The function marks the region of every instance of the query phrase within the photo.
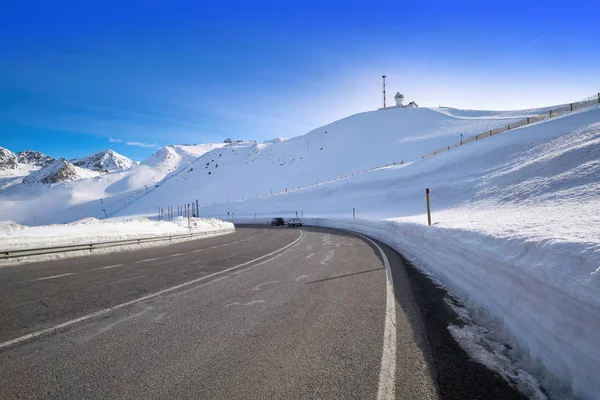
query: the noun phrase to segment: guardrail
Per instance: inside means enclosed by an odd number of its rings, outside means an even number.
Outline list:
[[[42,255],[49,254],[66,252],[91,250],[127,245],[132,245],[159,241],[188,238],[232,232],[236,229],[225,229],[223,230],[207,231],[174,235],[163,236],[145,237],[134,239],[129,239],[83,244],[54,246],[50,247],[26,249],[6,250],[0,251],[0,260],[28,256]]]

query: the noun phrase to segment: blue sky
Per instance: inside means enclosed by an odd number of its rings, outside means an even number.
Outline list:
[[[295,136],[337,119],[381,106],[381,74],[388,75],[388,100],[399,90],[422,106],[447,106],[483,109],[519,109],[577,101],[600,91],[600,2],[494,1],[247,1],[60,1],[2,0],[0,28],[0,145],[15,151],[35,149],[56,157],[78,157],[109,148],[140,161],[165,144],[220,142],[228,137],[259,140]]]

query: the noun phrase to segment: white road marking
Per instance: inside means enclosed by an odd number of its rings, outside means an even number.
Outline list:
[[[295,245],[304,237],[304,233],[300,229],[300,236],[293,242],[283,247],[262,256],[227,269],[210,274],[160,291],[155,293],[151,294],[126,302],[71,320],[62,323],[54,326],[41,330],[4,342],[0,343],[0,349],[37,337],[55,332],[61,329],[111,312],[137,303],[157,297],[164,294],[172,292],[181,288],[189,286],[217,275],[223,274],[227,272],[235,270],[258,261],[269,257],[281,251],[283,251]]]
[[[135,261],[138,262],[136,263],[147,262],[161,259],[159,258],[151,258],[147,259]]]
[[[335,254],[335,250],[333,250],[329,252],[323,261],[320,262],[320,264],[325,265],[327,265],[327,263]]]
[[[382,257],[386,271],[386,311],[384,327],[383,347],[379,377],[378,400],[391,399],[395,399],[395,384],[396,362],[396,317],[395,300],[392,275],[389,260],[379,245],[369,238],[365,236],[355,233],[359,236],[372,243],[379,251]]]
[[[299,282],[299,281],[304,279],[308,279],[310,277],[307,275],[300,275],[302,276],[298,276],[295,280],[295,282]]]
[[[84,337],[78,342],[84,343],[89,341],[97,336],[107,332],[111,330],[116,326],[122,323],[138,317],[143,315],[152,310],[153,308],[151,305],[139,312],[125,317],[109,323],[101,327],[95,332]]]
[[[63,274],[57,275],[45,277],[34,279],[35,281],[39,281],[53,279],[66,276],[72,275],[75,273],[67,273]]]
[[[231,306],[237,306],[235,305],[244,306],[249,306],[257,304],[263,304],[267,302],[264,300],[253,300],[247,303],[240,303],[236,302],[228,304],[227,305],[226,307],[228,308]]]
[[[111,265],[103,267],[93,269],[90,271],[101,270],[110,269],[118,267],[123,266],[123,264],[114,264],[116,265]]]
[[[259,291],[263,289],[261,288],[266,285],[274,283],[278,283],[280,281],[270,281],[263,283],[256,286],[251,290],[255,291]]]
[[[174,257],[184,255],[184,253],[175,253],[177,254],[172,254],[166,257]]]
[[[315,254],[316,253],[312,253],[307,256],[304,258],[308,259],[312,258]]]

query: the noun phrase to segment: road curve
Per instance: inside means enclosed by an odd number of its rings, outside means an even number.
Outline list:
[[[431,352],[427,329],[402,260],[395,252],[369,239],[338,231],[314,228],[291,229],[287,228],[244,227],[229,235],[139,250],[0,268],[0,398],[133,399],[187,398],[192,399],[317,398],[354,399],[413,398],[417,399],[450,398],[456,393],[439,386],[438,358]]]

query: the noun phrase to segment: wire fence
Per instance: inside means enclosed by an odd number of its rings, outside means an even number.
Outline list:
[[[551,109],[544,113],[524,118],[516,122],[511,123],[498,128],[483,132],[454,144],[431,152],[426,154],[421,157],[422,159],[434,156],[465,144],[493,136],[497,134],[511,130],[547,119],[570,113],[581,109],[595,105],[600,104],[600,92],[597,95],[591,96],[578,102],[562,105],[555,108]]]

